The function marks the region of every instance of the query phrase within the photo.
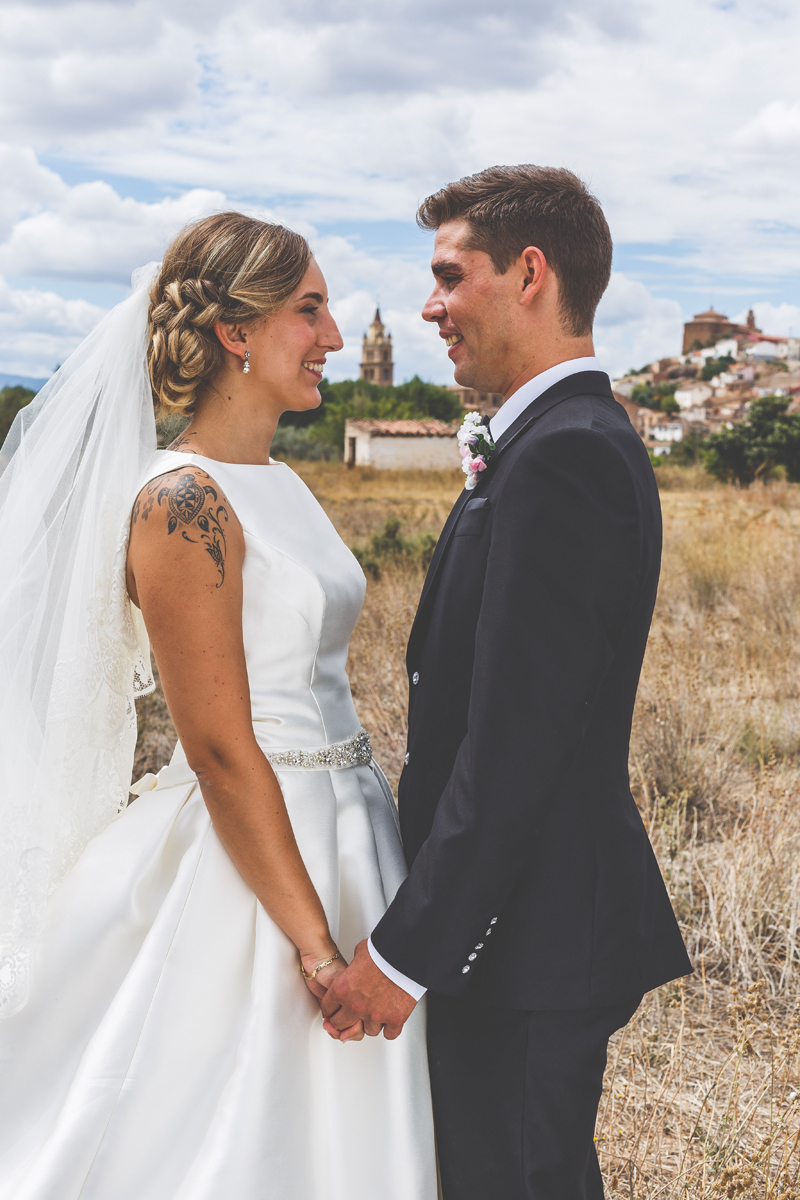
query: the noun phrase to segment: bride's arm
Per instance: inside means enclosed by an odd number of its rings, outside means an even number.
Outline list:
[[[203,469],[190,465],[154,480],[143,488],[134,506],[128,561],[128,593],[142,611],[156,658],[167,703],[188,762],[197,775],[211,819],[228,854],[267,912],[296,945],[307,972],[336,952],[324,910],[298,850],[278,780],[254,737],[242,629],[242,567],[245,543],[241,527],[221,490]],[[341,958],[318,974],[319,996],[346,964]]]

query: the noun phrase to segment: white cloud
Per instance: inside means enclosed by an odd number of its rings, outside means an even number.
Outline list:
[[[32,148],[9,145],[0,145],[0,175],[4,181],[0,193],[0,239],[7,237],[20,217],[40,211],[50,205],[57,205],[67,192],[66,186],[57,174],[40,164]]]
[[[16,222],[4,244],[0,244],[0,267],[6,274],[128,284],[133,268],[148,261],[160,258],[171,236],[190,220],[227,207],[226,194],[202,189],[193,189],[176,198],[149,203],[121,197],[108,183],[97,181],[63,189],[52,205]]]
[[[104,314],[104,310],[81,299],[66,300],[54,293],[35,289],[12,289],[0,276],[0,360],[4,373],[28,375],[41,378],[49,375],[56,366],[63,362]]]
[[[443,383],[452,383],[452,366],[444,352],[436,330],[421,319],[420,310],[430,290],[432,279],[426,258],[414,259],[395,254],[366,254],[350,241],[341,237],[321,238],[312,237],[312,244],[330,290],[332,311],[342,333],[345,344],[343,350],[329,360],[331,379],[350,378],[358,374],[361,352],[361,341],[379,302],[382,318],[393,338],[395,377],[398,382],[417,374],[428,380]]]
[[[660,357],[674,356],[680,353],[684,318],[679,304],[673,300],[654,297],[642,283],[615,271],[598,309],[594,333],[596,352],[603,366],[613,378]]]
[[[757,327],[767,334],[773,336],[800,336],[800,305],[785,303],[777,305],[767,302],[756,302],[753,307]],[[735,322],[744,324],[747,316],[747,310],[743,310],[730,318]]]
[[[0,107],[5,123],[60,137],[90,130],[146,126],[154,113],[173,113],[193,98],[201,75],[195,37],[185,28],[169,20],[160,6],[147,0],[132,5],[82,2],[40,6],[25,3],[3,4],[3,48],[0,60]]]
[[[800,106],[797,102],[790,104],[781,99],[770,103],[732,135],[730,141],[733,146],[756,150],[787,150],[796,149],[800,144]]]
[[[159,255],[167,238],[185,220],[220,206],[253,204],[306,231],[338,221],[412,220],[417,201],[444,182],[494,162],[535,161],[570,166],[589,182],[605,206],[616,242],[669,246],[670,270],[682,269],[686,285],[721,296],[730,282],[788,302],[800,268],[800,226],[796,214],[796,149],[800,134],[796,81],[800,7],[778,0],[725,4],[712,0],[564,0],[499,0],[488,8],[483,0],[399,0],[388,6],[376,0],[211,0],[0,0],[4,34],[0,52],[0,165],[6,184],[0,198],[0,269],[19,277],[122,282],[136,264]],[[355,322],[340,360],[356,361],[360,328],[378,294],[414,360],[431,374],[450,371],[416,314],[426,256],[359,255],[357,243],[348,250],[325,247],[344,325]],[[597,328],[612,360],[623,367],[669,348],[651,348],[657,336],[673,340],[677,309],[651,296],[640,322],[604,320]],[[113,175],[149,181],[168,198],[148,203],[123,197]],[[73,187],[43,166],[36,156],[73,163],[84,184]],[[610,292],[602,313],[622,302]]]

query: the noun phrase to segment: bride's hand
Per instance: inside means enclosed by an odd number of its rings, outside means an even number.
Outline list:
[[[319,1003],[334,981],[348,966],[347,960],[341,956],[321,969],[313,980],[303,978],[306,985]],[[362,1021],[358,1021],[351,1026],[341,1032],[338,1040],[343,1042],[350,1041],[361,1041],[365,1035]],[[304,969],[309,975],[313,972],[318,963],[322,961],[319,955],[301,955],[301,961]]]

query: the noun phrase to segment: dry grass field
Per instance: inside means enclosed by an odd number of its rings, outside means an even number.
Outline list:
[[[700,472],[661,467],[659,471],[665,522],[665,551],[661,588],[635,716],[630,766],[634,791],[658,855],[697,969],[693,979],[649,995],[629,1027],[613,1041],[597,1137],[609,1198],[800,1200],[800,487],[775,484],[743,492],[715,484]],[[370,579],[365,607],[353,639],[350,668],[357,708],[388,776],[395,783],[404,751],[406,687],[402,656],[424,571],[420,563],[403,557]],[[399,517],[405,537],[439,530],[462,483],[460,473],[347,471],[339,464],[295,464],[349,545],[365,545],[391,515]],[[159,769],[175,737],[159,695],[141,702],[138,769]]]

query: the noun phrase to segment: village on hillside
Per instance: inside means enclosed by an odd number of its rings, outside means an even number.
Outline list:
[[[800,338],[772,336],[757,329],[752,309],[744,326],[735,324],[711,308],[685,323],[682,353],[675,357],[663,358],[613,381],[612,389],[652,454],[668,454],[672,446],[692,434],[701,436],[734,425],[746,419],[751,401],[769,394],[789,398],[789,412],[800,411]]]
[[[789,398],[789,412],[800,411],[800,338],[772,336],[758,329],[751,309],[744,326],[730,321],[727,316],[711,308],[685,323],[681,355],[661,359],[612,381],[613,391],[652,455],[667,455],[675,444],[692,435],[701,437],[746,420],[751,400],[770,394]],[[348,465],[442,467],[459,462],[451,425],[441,421],[374,419],[349,419],[345,431],[344,457]],[[360,379],[386,387],[393,383],[394,368],[391,338],[377,310],[372,323],[364,335]],[[452,384],[446,389],[457,395],[464,411],[477,411],[492,417],[503,402],[503,396]]]
[[[681,354],[660,359],[611,381],[613,393],[653,457],[668,455],[682,441],[679,459],[693,462],[700,439],[748,420],[752,402],[768,395],[786,398],[788,414],[800,413],[800,337],[773,336],[758,329],[752,309],[742,326],[711,308],[685,323]],[[363,338],[358,380],[326,386],[330,394],[341,388],[355,389],[336,429],[308,425],[308,415],[300,418],[305,430],[279,429],[274,452],[289,459],[343,454],[346,465],[386,468],[443,469],[460,466],[461,461],[454,433],[461,419],[455,414],[476,411],[491,418],[503,404],[503,395],[475,390],[458,384],[435,386],[416,379],[396,387],[392,337],[377,311]],[[34,397],[34,390],[21,386],[0,388],[0,443],[4,438],[17,411]],[[420,403],[420,392],[436,393],[443,401]],[[170,427],[168,441],[180,430]],[[375,397],[386,396],[386,403],[375,402]],[[324,398],[318,416],[326,412]],[[401,395],[409,388],[416,396]]]

